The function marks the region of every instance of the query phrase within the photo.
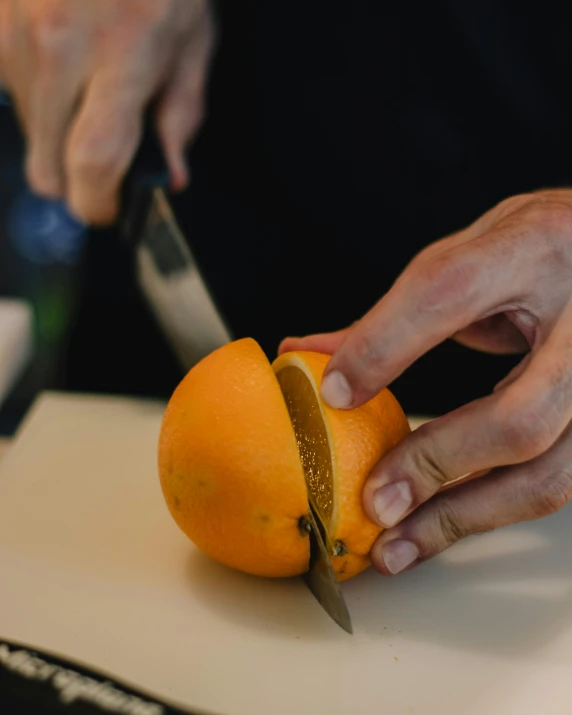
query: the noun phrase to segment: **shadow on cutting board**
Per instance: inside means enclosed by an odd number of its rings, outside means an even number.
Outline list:
[[[527,657],[563,631],[572,620],[572,559],[569,546],[572,541],[572,508],[566,508],[554,516],[467,539],[451,548],[443,555],[402,576],[391,578],[380,577],[373,569],[342,585],[354,625],[355,638],[386,639],[390,633],[394,640],[428,642],[491,654]],[[302,611],[299,589],[306,589],[301,580],[284,581],[260,580],[227,569],[194,550],[189,561],[189,585],[205,607],[217,612],[220,617],[266,633],[270,630],[307,640],[337,640],[349,637],[331,621],[309,594]]]
[[[244,574],[221,565],[197,550],[192,550],[189,561],[189,584],[198,600],[205,606],[217,612],[222,617],[240,625],[247,631],[258,630],[266,634],[271,633],[304,641],[317,640],[336,640],[345,635],[320,607],[301,579],[265,579]]]

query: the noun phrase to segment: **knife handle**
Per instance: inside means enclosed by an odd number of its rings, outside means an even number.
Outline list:
[[[170,185],[170,174],[162,148],[153,122],[152,122],[152,109],[147,112],[145,117],[143,134],[138,151],[124,180],[121,192],[120,210],[117,222],[122,240],[133,247],[136,246],[142,234],[143,225],[154,190],[160,188],[168,192]]]
[[[142,138],[137,152],[124,180],[121,191],[119,216],[117,222],[121,237],[130,244],[136,243],[140,234],[139,223],[151,198],[153,190],[160,188],[168,190],[170,185],[170,174],[158,136],[153,121],[155,106],[152,102],[144,116]],[[13,105],[10,94],[0,86],[0,106],[4,106],[13,111]]]
[[[142,138],[138,151],[125,180],[124,185],[128,194],[144,187],[168,187],[170,180],[169,172],[152,119],[155,107],[153,103],[144,116]],[[10,94],[0,84],[0,106],[5,106],[13,110],[13,106]]]

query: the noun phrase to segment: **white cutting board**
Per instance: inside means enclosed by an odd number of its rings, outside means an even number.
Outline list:
[[[159,696],[222,715],[330,715],[346,713],[381,715],[568,715],[572,710],[572,515],[570,508],[548,519],[469,539],[443,556],[406,575],[389,580],[370,572],[343,586],[356,631],[351,638],[329,619],[300,580],[268,581],[237,574],[203,557],[177,529],[162,500],[155,465],[156,444],[163,405],[130,400],[47,394],[36,405],[0,470],[0,637],[59,653],[113,674]]]
[[[9,396],[20,377],[32,358],[34,324],[32,307],[26,301],[8,298],[0,298],[0,408]]]

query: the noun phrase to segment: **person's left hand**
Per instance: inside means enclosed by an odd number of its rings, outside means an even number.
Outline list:
[[[525,352],[523,360],[495,389],[493,393],[434,420],[409,435],[376,465],[364,488],[364,509],[371,519],[385,527],[371,553],[373,565],[385,575],[401,572],[439,553],[463,537],[553,513],[565,505],[572,496],[572,190],[553,190],[518,196],[502,202],[464,230],[427,247],[410,264],[382,300],[357,323],[341,332],[283,341],[279,351],[310,349],[332,355],[322,382],[322,396],[332,407],[345,409],[361,405],[398,377],[419,356],[450,336],[475,349],[496,353]],[[483,476],[442,492],[443,484],[467,474],[491,469]]]

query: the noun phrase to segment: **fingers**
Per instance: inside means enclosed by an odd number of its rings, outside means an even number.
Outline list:
[[[526,265],[523,259],[508,254],[507,246],[514,243],[514,228],[509,233],[503,228],[469,242],[461,242],[456,235],[451,248],[432,254],[428,260],[415,262],[407,268],[386,296],[353,328],[328,365],[322,386],[322,396],[332,407],[345,409],[363,404],[391,382],[424,353],[452,335],[502,309],[514,296],[530,287],[530,265]]]
[[[120,188],[124,177],[136,153],[141,139],[144,110],[165,73],[169,55],[165,47],[158,47],[166,39],[159,34],[147,33],[145,24],[135,29],[128,45],[119,45],[117,39],[110,45],[108,57],[100,59],[100,64],[87,88],[80,111],[71,128],[65,151],[65,165],[68,203],[72,212],[88,223],[101,225],[111,223],[117,215]]]
[[[172,186],[174,190],[179,191],[185,188],[189,181],[189,174],[185,154],[186,147],[201,125],[204,114],[204,83],[202,71],[189,68],[184,64],[179,67],[175,76],[163,95],[159,108],[157,118],[157,129],[165,154],[171,177]]]
[[[104,224],[111,222],[117,214],[119,191],[124,176],[136,153],[141,137],[142,116],[146,106],[166,79],[174,57],[179,58],[162,100],[157,117],[158,127],[176,187],[181,188],[188,180],[183,152],[186,142],[196,129],[203,116],[204,72],[212,41],[204,14],[202,23],[192,31],[176,27],[167,32],[160,22],[152,32],[144,23],[131,37],[128,46],[115,43],[91,82],[78,119],[72,130],[66,153],[66,167],[69,201],[72,211],[91,223]],[[181,4],[181,21],[189,22],[194,16],[194,6],[186,8]],[[181,56],[185,36],[190,39]],[[128,23],[130,14],[122,20]]]
[[[61,197],[65,191],[65,179],[62,159],[67,131],[82,88],[83,70],[79,61],[73,61],[74,53],[63,52],[63,48],[56,48],[51,63],[41,68],[38,72],[28,104],[27,132],[28,136],[26,170],[29,184],[36,193],[51,198]]]
[[[72,212],[88,223],[101,225],[111,223],[117,215],[120,188],[124,177],[135,155],[141,139],[144,111],[166,71],[169,55],[168,48],[163,46],[166,39],[159,33],[148,32],[146,25],[135,26],[128,45],[120,45],[117,38],[109,46],[108,56],[99,60],[100,64],[88,86],[80,110],[71,127],[65,150],[65,165],[68,203]],[[127,22],[131,16],[127,15],[122,21]]]
[[[396,446],[372,471],[363,491],[363,506],[370,519],[387,528],[393,527],[437,492],[443,484],[469,473],[501,466],[518,464],[533,459],[542,454],[555,443],[572,418],[572,353],[564,336],[559,346],[546,346],[533,356],[523,374],[515,381],[492,395],[469,404],[445,416],[422,426]]]
[[[286,352],[295,351],[312,351],[330,355],[341,346],[349,331],[349,328],[332,333],[317,334],[302,338],[290,337],[283,340],[279,347],[278,354],[280,355]]]
[[[154,2],[130,0],[121,3],[105,0],[96,3],[61,0],[0,0],[0,72],[12,94],[27,141],[27,172],[30,185],[36,192],[51,197],[65,196],[73,213],[89,223],[108,224],[116,217],[120,185],[138,147],[144,110],[161,88],[166,87],[158,118],[159,127],[173,175],[173,184],[179,188],[188,181],[183,155],[185,145],[195,132],[202,118],[205,73],[212,46],[211,20],[207,0]],[[186,37],[190,41],[186,52],[182,52]]]
[[[142,104],[144,100],[135,87],[128,85],[128,74],[118,78],[105,71],[95,76],[88,89],[81,111],[71,130],[66,148],[65,161],[68,202],[71,211],[86,222],[94,224],[108,224],[114,220],[118,207],[119,190],[123,177],[136,153],[142,135]]]
[[[2,83],[10,93],[15,112],[24,131],[26,130],[28,97],[31,83],[32,68],[27,46],[24,17],[24,8],[22,3],[18,4],[15,0],[4,0],[0,5],[0,56]]]
[[[28,182],[33,191],[48,198],[59,198],[65,193],[65,180],[62,159],[66,135],[81,85],[81,77],[66,77],[63,72],[61,82],[55,77],[46,76],[39,80],[30,99],[27,126],[28,141],[27,145],[26,172]],[[46,107],[51,108],[47,112]]]
[[[546,516],[559,510],[572,498],[572,442],[569,428],[555,446],[536,460],[522,465],[494,470],[486,475],[439,494],[421,507],[396,527],[382,532],[371,553],[372,563],[383,575],[392,575],[412,567],[440,553],[461,539],[512,524]]]
[[[188,171],[185,155],[185,149],[200,127],[205,114],[205,89],[209,64],[214,42],[214,30],[211,19],[207,16],[199,33],[194,33],[188,40],[171,78],[164,91],[159,105],[157,117],[157,128],[165,153],[171,176],[172,185],[175,190],[182,190],[189,181]]]
[[[533,356],[533,352],[529,352],[508,374],[495,385],[494,392],[498,392],[514,382],[522,375],[527,368]]]
[[[85,47],[88,43],[85,5],[81,3],[69,3],[58,0],[45,0],[41,4],[30,0],[19,2],[3,2],[0,51],[7,76],[27,138],[26,166],[29,183],[35,192],[51,197],[61,196],[64,190],[62,163],[61,159],[64,139],[72,112],[80,91],[85,62]]]
[[[0,88],[7,85],[7,76],[9,51],[11,44],[11,28],[13,23],[12,18],[13,9],[12,0],[0,0]]]

